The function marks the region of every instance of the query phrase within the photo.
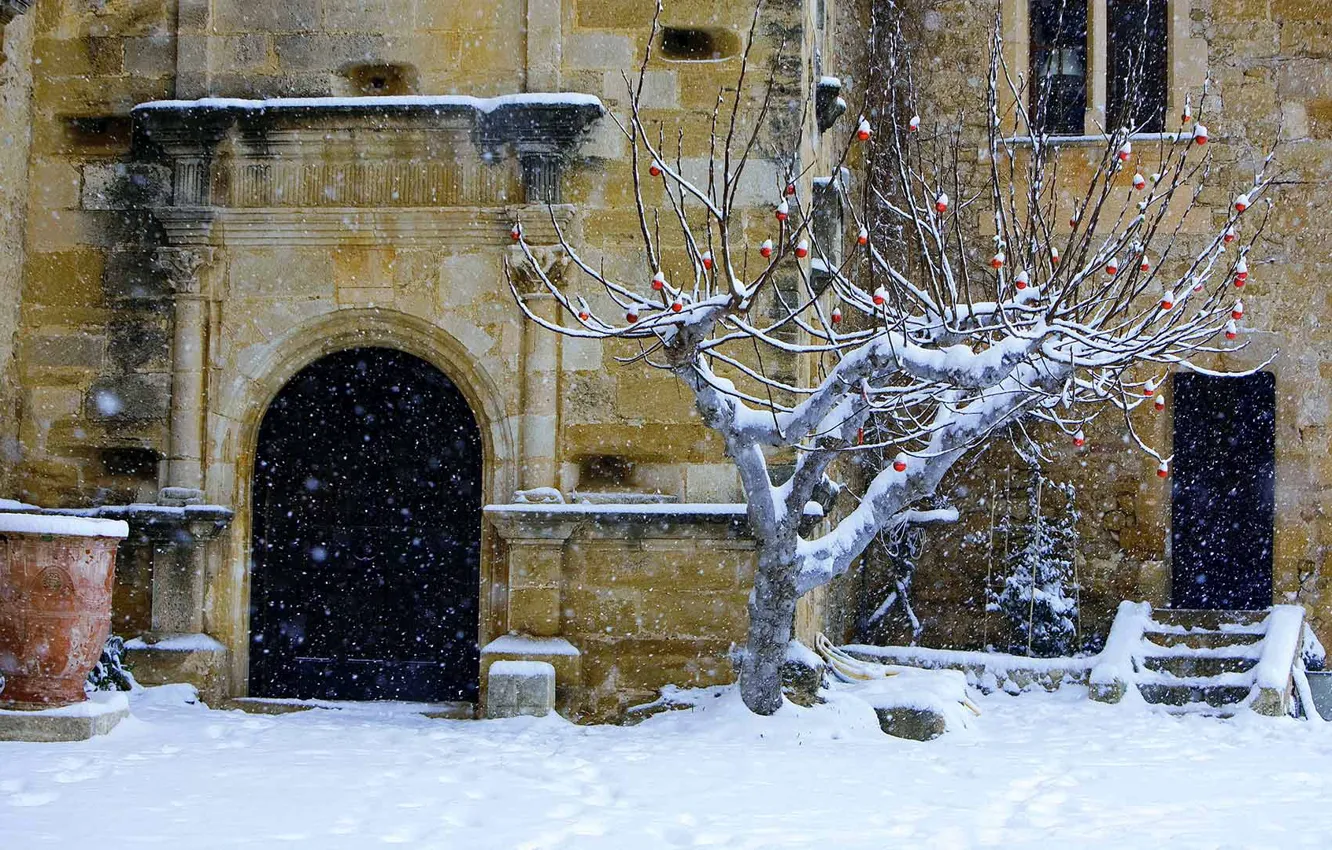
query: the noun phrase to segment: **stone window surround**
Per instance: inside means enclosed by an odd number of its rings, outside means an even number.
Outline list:
[[[1205,40],[1190,37],[1192,0],[1168,0],[1168,14],[1166,130],[1175,129],[1187,97],[1191,97],[1195,115],[1200,106],[1201,89],[1206,78],[1207,52]],[[1108,20],[1107,0],[1088,0],[1088,99],[1084,120],[1084,132],[1087,137],[1102,138],[1107,98],[1107,42]],[[1009,68],[1025,75],[1029,66],[1030,32],[1030,0],[1000,0],[1004,58]],[[1012,93],[1001,91],[1001,100],[1012,102]],[[1009,131],[1022,134],[1014,117]]]

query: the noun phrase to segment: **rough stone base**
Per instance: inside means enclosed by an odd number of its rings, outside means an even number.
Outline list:
[[[528,716],[545,717],[554,710],[556,673],[551,663],[540,661],[498,661],[490,665],[488,672],[489,683],[485,711],[488,719]]]
[[[194,685],[198,690],[202,701],[209,706],[221,705],[227,697],[227,651],[222,645],[203,635],[169,637],[157,643],[134,641],[127,644],[123,661],[139,683],[146,686],[185,683]]]
[[[939,737],[947,731],[946,718],[941,714],[923,708],[875,708],[882,731],[892,736],[917,741],[929,741]]]
[[[16,710],[0,710],[0,741],[47,743],[81,741],[109,733],[118,723],[129,715],[129,704],[126,696],[119,692],[94,695],[89,701],[60,708],[28,711]]]
[[[582,709],[583,697],[581,652],[568,641],[559,637],[540,638],[521,635],[508,635],[499,638],[482,648],[480,664],[481,669],[480,698],[481,716],[490,716],[486,708],[488,704],[489,672],[494,663],[500,661],[540,661],[549,663],[555,670],[555,710],[568,719],[576,719]]]

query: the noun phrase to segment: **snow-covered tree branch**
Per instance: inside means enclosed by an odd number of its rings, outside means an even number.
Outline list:
[[[545,276],[519,226],[513,233],[535,275],[564,310],[560,322],[527,315],[551,331],[582,338],[636,340],[643,361],[674,374],[692,393],[703,422],[722,436],[746,493],[758,556],[748,644],[741,671],[742,693],[752,711],[770,714],[783,704],[778,671],[792,632],[797,597],[847,572],[879,533],[914,520],[941,518],[917,513],[957,460],[1017,419],[1039,420],[1082,447],[1088,423],[1107,412],[1121,418],[1136,445],[1168,473],[1170,459],[1137,433],[1130,413],[1159,399],[1157,389],[1170,368],[1203,368],[1212,355],[1243,347],[1241,291],[1269,210],[1270,157],[1250,184],[1238,187],[1224,222],[1194,214],[1210,172],[1207,130],[1196,115],[1185,115],[1177,133],[1135,138],[1134,127],[1114,125],[1094,147],[1065,148],[1033,129],[1027,81],[1004,65],[996,21],[984,102],[985,138],[970,138],[965,121],[923,116],[905,38],[892,14],[881,15],[871,36],[872,66],[859,117],[835,125],[819,143],[821,167],[799,159],[812,145],[768,132],[778,65],[759,67],[756,46],[764,9],[759,4],[733,91],[720,93],[710,129],[708,169],[702,176],[685,166],[680,131],[652,125],[642,107],[642,80],[627,79],[628,109],[619,126],[630,143],[643,261],[640,277],[624,281],[607,275],[556,227],[560,245],[593,289],[569,292]],[[871,449],[888,459],[850,506],[809,537],[800,534],[805,505],[818,494],[839,492],[838,460]],[[770,236],[757,241],[746,235],[741,188],[748,166],[760,157],[779,164],[781,177],[771,189]],[[807,187],[816,180],[850,227],[824,228]],[[774,377],[771,362],[796,361],[799,380]],[[801,104],[803,133],[813,132],[813,93]]]

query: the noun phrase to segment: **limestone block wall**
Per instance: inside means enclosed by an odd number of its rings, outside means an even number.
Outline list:
[[[1332,638],[1332,529],[1326,516],[1332,470],[1328,465],[1329,366],[1332,344],[1327,328],[1329,305],[1322,282],[1329,269],[1332,139],[1332,101],[1326,9],[1317,2],[1246,3],[1227,0],[1171,0],[1171,104],[1179,104],[1189,92],[1211,132],[1212,186],[1202,197],[1205,209],[1184,228],[1189,240],[1215,225],[1240,187],[1250,183],[1268,147],[1280,136],[1278,162],[1285,175],[1273,219],[1253,254],[1264,259],[1245,291],[1246,329],[1253,346],[1244,356],[1213,364],[1232,368],[1257,365],[1272,355],[1278,395],[1274,602],[1304,604],[1321,638]],[[1110,424],[1100,433],[1089,432],[1089,450],[1076,454],[1062,441],[1052,445],[1055,475],[1080,484],[1089,621],[1107,624],[1119,597],[1167,601],[1171,495],[1141,456],[1122,445],[1120,430]],[[926,620],[928,645],[978,646],[987,558],[976,533],[987,523],[991,482],[1004,492],[1006,461],[1002,453],[953,480],[966,519],[958,528],[930,530],[925,559],[915,585],[915,599]],[[983,95],[983,62],[992,3],[924,3],[914,23],[927,73],[926,113],[947,120]],[[1154,444],[1169,448],[1172,419],[1169,410],[1136,423]],[[971,109],[965,118],[977,152],[982,148],[979,110]],[[1011,24],[1026,12],[1023,0],[1004,0],[1003,9]],[[976,254],[988,249],[982,224],[977,221]],[[1076,147],[1066,153],[1065,164],[1078,162]],[[1209,80],[1206,99],[1198,96],[1203,78]],[[1179,116],[1166,115],[1172,129]]]
[[[0,56],[0,423],[0,489],[12,493],[14,465],[18,458],[17,408],[18,388],[13,365],[18,326],[24,253],[24,230],[28,205],[28,160],[31,112],[33,23],[31,14],[23,14],[0,26],[3,52]]]

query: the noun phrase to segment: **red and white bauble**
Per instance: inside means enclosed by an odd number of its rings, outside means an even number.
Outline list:
[[[795,248],[795,255],[801,259],[806,258],[809,254],[809,246],[807,241],[801,240]]]
[[[863,142],[868,140],[871,136],[872,132],[871,126],[869,122],[866,118],[861,118],[857,130],[856,135],[858,140]]]
[[[1169,311],[1175,306],[1175,293],[1171,290],[1167,289],[1163,294],[1160,303],[1161,311]]]
[[[1086,442],[1086,438],[1084,433],[1080,428],[1073,437],[1073,442],[1074,446],[1080,448],[1084,446]]]
[[[908,464],[906,454],[899,453],[896,457],[893,463],[893,467],[894,471],[901,473],[906,471]]]
[[[835,307],[832,312],[830,317],[833,324],[839,324],[842,322],[843,318],[842,312],[839,307]]]
[[[651,288],[655,291],[661,292],[665,287],[665,280],[664,273],[658,270],[654,275],[651,282]]]
[[[1187,98],[1186,100],[1181,117],[1181,122],[1187,124],[1193,120],[1193,116],[1191,103]]]
[[[875,290],[872,297],[873,303],[877,306],[881,306],[886,303],[887,294],[885,289],[881,286]]]
[[[775,211],[775,217],[780,222],[785,222],[789,217],[789,204],[784,200],[780,202]]]
[[[1169,464],[1163,460],[1159,464],[1157,470],[1157,476],[1163,479],[1169,477]]]
[[[908,128],[911,132],[915,132],[919,130],[920,122],[920,115],[913,115],[908,122]]]
[[[1113,258],[1106,262],[1105,271],[1108,276],[1113,276],[1118,273],[1120,266],[1117,258]]]
[[[869,240],[869,233],[866,227],[861,227],[857,237],[857,244],[861,246],[867,245]]]
[[[1024,290],[1028,287],[1030,280],[1029,274],[1026,270],[1022,270],[1015,276],[1015,287],[1019,290]]]
[[[945,193],[940,193],[937,197],[935,203],[935,208],[938,213],[943,213],[947,211],[949,204],[949,196]]]
[[[586,322],[590,319],[590,315],[588,311],[582,310],[577,314],[579,319],[584,322]]]
[[[522,235],[521,226],[516,223],[512,227],[510,233],[511,239],[516,242],[520,240]]]
[[[1060,262],[1061,256],[1059,251],[1057,247],[1052,247],[1050,254],[1051,263],[1054,265],[1058,265]]]
[[[649,168],[650,175],[654,177],[659,177],[662,173],[662,169],[659,163],[653,160]]]
[[[1242,300],[1237,299],[1236,303],[1232,309],[1231,316],[1232,319],[1237,321],[1243,318],[1244,314],[1244,306]]]
[[[1223,243],[1228,244],[1233,243],[1237,238],[1237,231],[1232,227],[1227,229],[1223,235]]]
[[[1194,130],[1193,135],[1195,143],[1199,145],[1206,145],[1209,139],[1208,130],[1203,124],[1196,124]]]
[[[772,241],[770,239],[764,241],[761,245],[759,251],[762,257],[769,258],[772,256],[774,250]]]
[[[785,195],[788,197],[794,196],[796,193],[796,186],[794,182],[787,183],[785,190]]]
[[[638,322],[639,318],[638,308],[634,307],[630,307],[626,312],[626,321],[631,324]]]
[[[1149,379],[1144,386],[1143,395],[1146,397],[1150,397],[1154,396],[1158,387],[1158,382],[1154,379]]]
[[[1224,334],[1227,340],[1234,340],[1238,337],[1239,331],[1238,325],[1236,321],[1232,319],[1226,323]]]
[[[679,296],[671,303],[671,308],[672,312],[677,313],[681,312],[683,308],[683,302]]]
[[[1164,397],[1158,396],[1154,401],[1153,406],[1156,411],[1162,411],[1166,408],[1166,403]]]
[[[991,267],[996,270],[1000,269],[1004,266],[1006,259],[1004,254],[1001,250],[993,256],[990,262]]]
[[[712,270],[714,263],[713,256],[710,251],[705,251],[700,259],[705,270]]]
[[[1120,147],[1117,152],[1117,157],[1120,162],[1126,162],[1130,157],[1132,153],[1132,143],[1126,140]]]
[[[1234,284],[1236,288],[1242,288],[1248,280],[1249,274],[1245,259],[1242,256],[1237,263],[1235,269],[1235,273]]]
[[[1145,189],[1147,182],[1144,176],[1140,173],[1135,173],[1132,182],[1133,188],[1140,191]]]
[[[1151,271],[1151,264],[1149,258],[1144,254],[1140,259],[1139,267],[1141,272],[1146,273]]]
[[[1242,213],[1246,211],[1249,206],[1251,206],[1251,199],[1248,193],[1242,193],[1234,200],[1234,206],[1237,212]]]
[[[1070,227],[1074,229],[1078,227],[1080,220],[1080,216],[1075,212],[1074,214],[1070,216],[1069,223]]]

